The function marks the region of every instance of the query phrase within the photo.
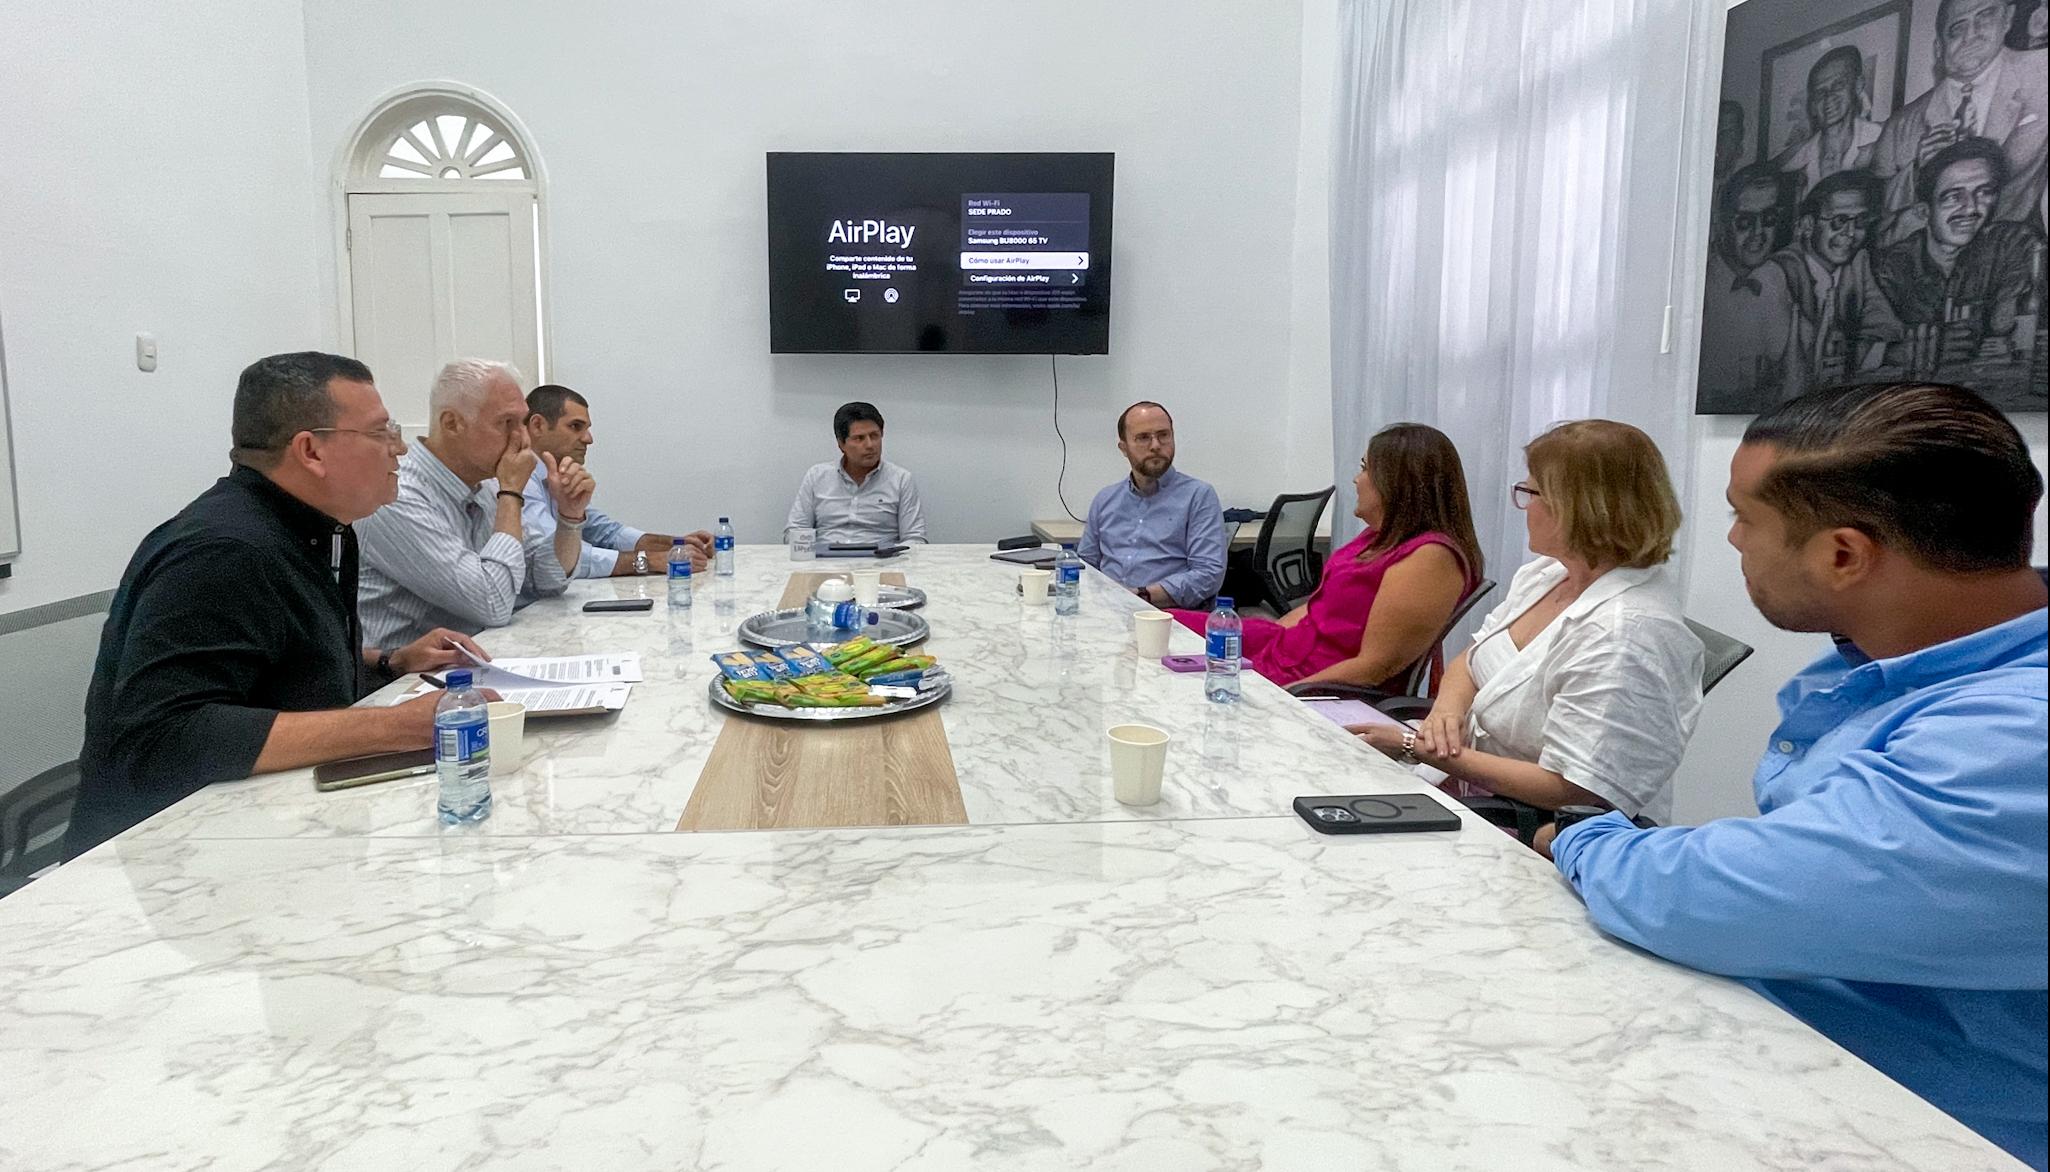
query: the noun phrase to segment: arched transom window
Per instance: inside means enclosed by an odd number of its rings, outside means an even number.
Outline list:
[[[390,133],[377,157],[376,178],[457,180],[478,179],[525,181],[532,176],[514,138],[485,118],[472,113],[438,113],[418,118]]]

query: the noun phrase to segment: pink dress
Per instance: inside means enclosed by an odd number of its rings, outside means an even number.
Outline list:
[[[1358,556],[1374,539],[1370,529],[1334,551],[1324,564],[1322,580],[1307,600],[1307,612],[1295,626],[1285,628],[1277,621],[1255,617],[1244,618],[1243,654],[1253,668],[1272,683],[1286,686],[1358,654],[1364,628],[1386,571],[1426,544],[1443,544],[1465,563],[1451,539],[1437,532],[1424,533],[1363,562]],[[1208,611],[1172,610],[1177,621],[1202,635]],[[1433,648],[1433,680],[1442,669],[1441,653]],[[1466,592],[1477,584],[1471,567],[1465,567]]]

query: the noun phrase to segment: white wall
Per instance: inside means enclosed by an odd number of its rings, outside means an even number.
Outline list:
[[[0,43],[0,153],[7,175],[0,187],[0,322],[4,320],[23,546],[13,579],[0,583],[0,613],[112,588],[139,539],[227,469],[228,423],[236,373],[255,356],[319,342],[302,28],[297,6],[254,0],[187,6],[136,0],[96,0],[92,3],[12,5]],[[136,370],[133,335],[146,330],[159,341],[160,367],[148,375]]]
[[[1128,401],[1156,397],[1178,416],[1182,467],[1217,484],[1227,503],[1263,503],[1279,490],[1329,483],[1328,442],[1290,446],[1297,429],[1328,429],[1328,392],[1292,394],[1318,375],[1292,366],[1292,313],[1323,314],[1322,293],[1297,298],[1291,255],[1321,251],[1321,210],[1308,243],[1296,238],[1302,30],[1297,5],[1031,0],[990,9],[936,0],[803,0],[717,7],[645,1],[596,7],[538,2],[306,0],[313,156],[326,161],[377,96],[409,82],[450,78],[493,93],[529,125],[550,180],[552,376],[593,396],[601,508],[649,527],[708,523],[715,512],[731,512],[744,541],[775,540],[802,468],[833,456],[829,419],[842,400],[870,399],[887,415],[887,454],[920,476],[936,541],[988,540],[1023,531],[1031,517],[1059,515],[1049,362],[1044,357],[776,356],[767,354],[763,154],[771,150],[1109,150],[1118,153],[1111,355],[1061,359],[1062,425],[1069,439],[1068,502],[1080,513],[1096,489],[1122,473],[1112,422]]]

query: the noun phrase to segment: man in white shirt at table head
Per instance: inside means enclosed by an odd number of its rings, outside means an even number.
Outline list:
[[[578,462],[534,452],[525,425],[527,410],[516,368],[501,362],[464,358],[447,364],[438,374],[430,394],[430,434],[400,457],[398,499],[357,523],[362,558],[360,604],[365,637],[376,646],[402,645],[440,626],[468,632],[509,623],[525,589],[530,597],[562,594],[581,553],[580,532],[595,484]],[[522,522],[525,491],[538,459],[545,469],[546,491],[555,508],[556,530],[545,537],[527,533]]]
[[[1174,468],[1175,444],[1173,419],[1162,404],[1143,400],[1127,408],[1118,418],[1119,449],[1131,467],[1128,476],[1100,491],[1092,502],[1078,550],[1081,559],[1158,607],[1198,607],[1215,596],[1224,579],[1226,546],[1220,502],[1212,486]]]
[[[579,559],[571,574],[576,578],[664,574],[675,537],[662,533],[651,533],[620,523],[594,508],[585,509]],[[595,443],[595,432],[587,398],[569,387],[546,383],[528,392],[525,426],[532,449],[543,455],[585,467],[588,449]],[[554,502],[547,490],[547,466],[537,461],[525,488],[524,522],[528,534],[552,541],[557,528]],[[707,567],[712,547],[712,534],[702,530],[683,535],[695,573]]]
[[[823,462],[810,468],[801,483],[786,522],[784,540],[796,529],[814,529],[816,544],[871,545],[926,543],[922,501],[913,477],[906,469],[882,459],[884,419],[872,404],[856,401],[842,405],[833,416],[833,431],[842,456],[838,460]]]

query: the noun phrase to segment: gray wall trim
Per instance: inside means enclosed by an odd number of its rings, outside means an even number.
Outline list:
[[[0,613],[0,637],[37,627],[107,611],[115,591],[111,589],[7,613]]]

